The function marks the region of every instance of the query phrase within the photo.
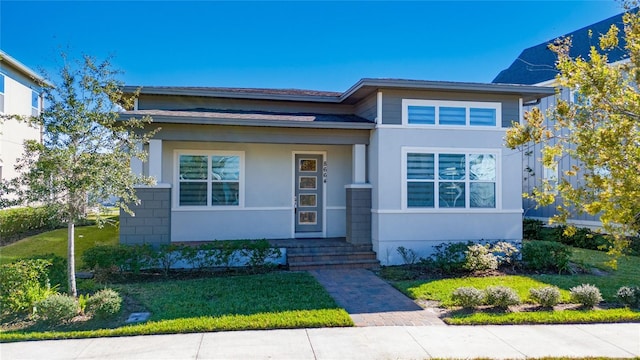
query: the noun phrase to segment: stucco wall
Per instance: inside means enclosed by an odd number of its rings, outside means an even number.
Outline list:
[[[343,145],[335,146],[280,144],[180,142],[163,141],[162,182],[172,185],[173,197],[171,227],[172,241],[190,241],[268,238],[288,238],[293,236],[293,152],[326,152],[327,170],[326,197],[326,235],[330,237],[345,236],[345,202],[346,198],[344,186],[351,183],[351,146]],[[203,150],[244,151],[245,187],[244,207],[219,209],[209,208],[194,210],[184,210],[177,206],[175,155],[178,150]]]
[[[3,179],[12,179],[18,175],[14,168],[17,158],[21,157],[23,152],[23,141],[29,139],[36,140],[40,140],[40,129],[31,127],[25,123],[14,120],[8,120],[0,124],[0,155]],[[0,71],[4,76],[4,114],[21,115],[28,116],[32,114],[32,90],[33,84],[25,78],[19,74],[6,67],[0,67]]]
[[[372,199],[372,242],[381,264],[395,264],[402,261],[395,249],[400,246],[412,249],[422,256],[429,256],[433,246],[443,242],[475,240],[501,240],[520,241],[522,236],[522,219],[521,182],[522,166],[520,154],[502,147],[504,130],[500,129],[483,130],[463,129],[456,130],[431,128],[427,129],[415,128],[386,128],[382,127],[377,129],[369,147],[369,162],[375,165],[370,173],[371,182],[373,186]],[[402,176],[402,147],[438,149],[437,152],[456,151],[463,149],[485,149],[499,152],[498,179],[496,186],[497,202],[495,209],[429,209],[403,208],[402,199],[402,188],[404,180]]]

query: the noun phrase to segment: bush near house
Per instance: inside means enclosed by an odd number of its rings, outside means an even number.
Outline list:
[[[202,270],[216,268],[228,269],[232,267],[243,267],[254,272],[261,271],[274,266],[269,260],[280,257],[281,253],[280,248],[273,248],[267,240],[241,240],[237,241],[215,241],[194,246],[188,245],[172,244],[164,245],[156,249],[148,245],[106,245],[93,247],[85,251],[82,255],[82,260],[87,268],[95,271],[97,277],[101,280],[106,280],[115,275],[121,275],[125,273],[139,274],[141,270],[161,270],[165,276],[180,262],[187,264],[194,270]]]
[[[571,254],[571,249],[564,245],[556,242],[544,241],[528,241],[523,244],[522,253],[522,259],[524,266],[531,270],[540,271],[555,271],[559,273],[567,271]]]
[[[562,225],[551,227],[545,227],[543,222],[539,220],[525,218],[523,221],[523,238],[526,240],[538,240],[559,242],[568,246],[591,250],[608,251],[612,244],[611,240],[604,234],[592,230],[588,228],[576,227],[567,231],[567,225]],[[640,256],[640,236],[631,236],[628,238],[629,246],[626,250],[627,255]]]

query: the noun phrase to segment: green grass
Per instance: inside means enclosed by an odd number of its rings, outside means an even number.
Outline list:
[[[67,229],[63,228],[28,237],[11,244],[0,247],[0,264],[9,263],[23,258],[27,258],[36,255],[43,255],[52,253],[65,258],[67,257]],[[118,242],[118,228],[110,224],[106,224],[101,229],[96,226],[92,226],[76,227],[75,231],[76,235],[75,243],[76,269],[82,269],[83,265],[81,255],[86,249],[99,245],[116,245]]]
[[[48,339],[79,338],[132,335],[261,329],[353,326],[353,322],[345,310],[337,306],[335,302],[319,283],[308,273],[269,273],[266,274],[141,283],[121,284],[114,287],[123,294],[128,294],[137,300],[143,308],[153,313],[150,321],[143,324],[105,328],[102,323],[89,321],[82,325],[75,324],[57,328],[52,331],[37,328],[23,331],[0,332],[0,342]]]
[[[573,248],[572,261],[583,265],[583,266],[603,269],[609,273],[605,276],[591,275],[574,275],[570,276],[564,275],[533,275],[532,278],[542,282],[555,285],[563,289],[569,289],[574,286],[586,283],[597,286],[600,290],[605,301],[612,302],[616,301],[616,292],[622,286],[627,286],[631,285],[640,286],[640,257],[633,256],[619,257],[616,271],[612,269],[605,264],[612,259],[605,252],[575,248]]]
[[[422,280],[412,281],[400,281],[395,284],[397,288],[412,298],[440,301],[442,306],[450,307],[455,305],[450,296],[457,287],[475,287],[479,289],[484,289],[489,286],[494,286],[499,285],[513,288],[524,302],[529,302],[529,289],[547,286],[549,285],[545,283],[525,276],[499,276],[497,277],[471,277],[455,278],[426,281]],[[569,301],[569,292],[564,289],[561,293],[563,300]]]
[[[606,275],[581,274],[577,275],[538,275],[518,276],[472,277],[426,280],[398,281],[394,283],[397,288],[412,298],[439,301],[442,306],[450,307],[454,305],[450,295],[456,288],[464,286],[471,286],[481,289],[494,285],[501,285],[513,288],[524,302],[531,302],[529,295],[529,288],[553,285],[558,286],[561,290],[562,302],[569,302],[569,288],[585,283],[593,284],[599,288],[605,301],[615,303],[617,290],[622,286],[629,285],[640,286],[640,257],[629,256],[618,259],[618,266],[616,270],[610,268],[605,264],[612,259],[605,253],[598,251],[573,248],[572,261],[582,265],[585,269],[596,268],[606,270]],[[640,321],[640,312],[627,309],[609,309],[607,310],[569,310],[552,312],[548,311],[533,311],[513,313],[498,313],[476,312],[472,314],[464,313],[455,313],[446,321],[451,324],[493,324],[558,323],[590,323]]]
[[[636,311],[624,308],[619,309],[589,310],[538,311],[534,312],[498,313],[475,312],[470,314],[458,313],[444,319],[447,324],[454,325],[490,325],[513,324],[559,324],[582,323],[602,323],[625,322],[636,322],[640,321],[640,311]]]

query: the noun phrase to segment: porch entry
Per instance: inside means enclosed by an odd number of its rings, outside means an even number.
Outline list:
[[[296,237],[305,237],[321,236],[323,229],[323,191],[324,187],[323,166],[323,155],[319,154],[295,154],[295,161],[294,182],[295,186],[294,211],[294,220]]]

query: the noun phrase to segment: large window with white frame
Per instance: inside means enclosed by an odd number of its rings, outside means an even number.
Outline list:
[[[453,101],[444,101],[409,99],[403,99],[402,118],[403,125],[420,126],[441,126],[464,127],[476,127],[493,128],[501,126],[501,103],[497,102],[475,102]]]
[[[467,209],[497,208],[499,183],[498,167],[499,151],[488,150],[468,151],[417,149],[403,150],[404,159],[403,164],[404,197],[405,201],[403,205],[407,208],[436,208]]]
[[[177,185],[176,195],[178,207],[215,207],[228,206],[237,207],[242,206],[243,200],[244,152],[216,151],[205,152],[197,151],[181,151],[176,153]]]

